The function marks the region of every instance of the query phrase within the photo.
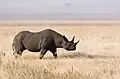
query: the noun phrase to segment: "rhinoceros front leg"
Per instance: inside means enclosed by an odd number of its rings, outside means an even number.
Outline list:
[[[55,59],[58,58],[56,50],[57,52],[57,49],[55,48],[53,48],[49,50],[52,52],[52,53]]]
[[[41,49],[40,53],[40,57],[38,58],[42,59],[44,55],[45,55],[48,50],[46,49]]]
[[[58,52],[54,52],[53,55],[56,60],[58,58],[57,53]]]

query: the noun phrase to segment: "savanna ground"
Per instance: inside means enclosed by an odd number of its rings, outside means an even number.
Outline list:
[[[77,24],[73,23],[63,24],[60,23],[56,24],[45,24],[47,23],[39,24],[30,24],[31,22],[27,24],[11,23],[6,24],[1,22],[0,27],[0,52],[2,52],[6,54],[4,57],[2,53],[0,55],[0,79],[119,79],[120,77],[120,28],[119,23],[115,25],[113,23],[112,25],[106,24],[102,24],[100,25],[96,23],[91,23],[89,27],[87,23],[86,22],[87,26],[83,24]],[[28,30],[34,32],[40,31],[45,29],[49,28],[54,30],[64,35],[65,35],[70,41],[74,35],[76,37],[75,41],[80,40],[79,44],[77,46],[77,50],[75,51],[67,51],[63,49],[58,49],[57,53],[58,53],[59,58],[57,59],[53,59],[52,53],[48,52],[41,61],[39,58],[39,54],[41,53],[37,53],[26,51],[24,51],[22,57],[18,59],[15,60],[13,56],[12,55],[12,48],[11,48],[13,37],[19,32],[24,30]]]

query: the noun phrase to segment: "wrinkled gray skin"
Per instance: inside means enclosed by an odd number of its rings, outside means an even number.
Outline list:
[[[13,51],[13,55],[17,58],[19,56],[21,56],[23,51],[27,49],[28,51],[35,52],[41,52],[40,57],[40,59],[42,59],[44,55],[45,55],[47,51],[51,51],[55,59],[56,57],[57,59],[57,52],[56,54],[57,48],[63,48],[69,51],[71,51],[76,50],[76,46],[79,41],[75,43],[74,44],[74,39],[76,37],[73,37],[73,39],[70,41],[68,41],[68,40],[65,36],[58,33],[50,29],[45,29],[45,30],[38,32],[35,33],[27,31],[22,31],[20,32],[14,37],[12,46],[14,53]]]

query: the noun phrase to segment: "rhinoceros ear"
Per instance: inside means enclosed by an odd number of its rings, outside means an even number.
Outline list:
[[[64,36],[66,35],[61,36],[63,37],[64,41],[68,42],[68,39]]]
[[[69,42],[74,43],[75,35],[72,40]]]
[[[65,37],[65,35],[62,36]]]

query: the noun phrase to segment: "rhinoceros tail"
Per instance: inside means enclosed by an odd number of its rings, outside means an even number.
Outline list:
[[[14,46],[14,42],[12,45],[12,50],[14,51],[15,50]]]

